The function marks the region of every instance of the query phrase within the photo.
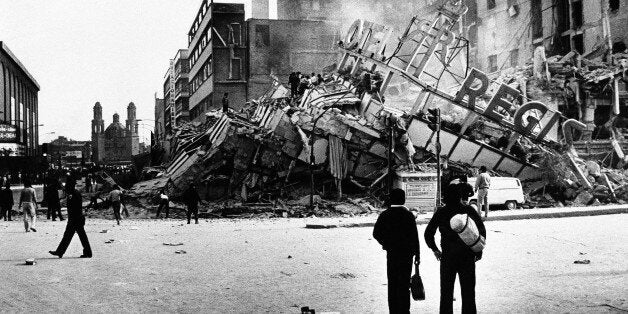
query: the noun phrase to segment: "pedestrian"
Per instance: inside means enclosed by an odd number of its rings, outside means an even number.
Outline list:
[[[55,251],[49,251],[50,254],[62,258],[66,251],[75,233],[77,234],[83,247],[83,253],[80,258],[92,258],[92,252],[87,235],[84,228],[85,224],[85,217],[82,208],[82,194],[75,188],[76,182],[74,179],[70,179],[66,184],[65,189],[67,196],[67,210],[68,220],[64,234],[62,239]]]
[[[303,95],[308,87],[310,82],[309,81],[309,77],[307,76],[302,76],[300,80],[298,91],[298,92],[299,95]]]
[[[194,184],[192,182],[184,194],[184,200],[187,205],[187,224],[190,224],[191,219],[191,215],[194,214],[195,224],[198,224],[198,204],[200,200],[200,197],[197,192]]]
[[[12,221],[12,208],[14,204],[13,191],[12,193],[11,186],[9,180],[4,180],[4,187],[0,191],[0,207],[1,213],[0,217],[7,221]]]
[[[48,208],[47,213],[47,219],[50,219],[52,216],[52,220],[55,221],[58,214],[60,222],[64,220],[61,211],[61,207],[59,195],[59,188],[61,187],[59,182],[57,178],[50,176],[45,188],[44,192],[44,196],[46,199]]]
[[[160,201],[157,212],[156,217],[156,218],[160,218],[160,214],[162,209],[165,209],[165,218],[167,219],[169,215],[169,198],[167,194],[166,193],[165,188],[160,191],[159,197]]]
[[[120,189],[121,192],[120,197],[120,202],[122,210],[121,213],[124,213],[125,217],[128,218],[130,217],[126,204],[126,197],[125,190]]]
[[[390,196],[390,207],[379,215],[373,231],[373,236],[382,246],[387,253],[388,302],[389,309],[390,313],[410,313],[410,294],[409,290],[413,256],[416,264],[420,263],[420,246],[418,236],[417,227],[414,215],[403,205],[405,202],[405,192],[400,189],[392,189]]]
[[[318,78],[315,73],[311,73],[310,80],[310,84],[313,86],[317,86],[319,82],[318,79]]]
[[[20,196],[19,205],[23,212],[23,216],[25,231],[27,232],[31,231],[36,232],[38,231],[34,228],[36,221],[36,211],[38,207],[35,189],[33,188],[29,179],[25,177],[24,182],[24,187],[21,192]]]
[[[86,174],[88,175],[85,178],[85,192],[88,193],[92,192],[92,179],[90,174]]]
[[[112,191],[110,192],[108,197],[112,207],[117,224],[120,225],[121,215],[120,211],[121,209],[121,195],[122,193],[118,185],[114,185]]]
[[[465,214],[474,221],[480,234],[486,238],[486,230],[481,218],[473,208],[462,203],[459,191],[463,189],[457,184],[448,185],[445,195],[445,206],[437,209],[427,226],[424,235],[426,243],[440,262],[440,313],[453,313],[453,294],[456,275],[458,275],[461,289],[462,303],[462,313],[476,313],[475,292],[475,262],[482,258],[482,252],[473,252],[461,239],[458,234],[450,227],[451,218],[459,214]],[[437,228],[440,232],[441,244],[441,250],[436,246],[434,237]]]
[[[488,195],[488,191],[490,187],[491,181],[490,175],[487,172],[486,166],[480,166],[479,173],[476,179],[474,190],[478,193],[477,202],[478,209],[478,213],[481,217],[482,211],[482,207],[485,206],[485,217],[487,217],[489,210]]]
[[[227,113],[229,110],[229,101],[228,97],[229,95],[228,93],[224,93],[222,100],[222,107],[223,113]]]

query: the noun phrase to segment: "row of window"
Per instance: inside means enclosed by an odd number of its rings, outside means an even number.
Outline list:
[[[204,113],[208,110],[212,108],[212,106],[213,100],[212,102],[213,93],[209,95],[204,99],[196,106],[191,110],[190,111],[190,120],[194,120],[195,119]]]
[[[489,73],[495,72],[500,70],[500,65],[498,65],[498,59],[496,54],[488,56],[488,64],[487,68]],[[519,49],[514,49],[509,52],[509,57],[510,67],[514,67],[518,66],[519,53]]]
[[[192,68],[195,64],[200,56],[207,46],[211,41],[211,28],[209,27],[204,30],[204,32],[199,41],[192,51],[189,58],[189,68]]]
[[[203,0],[203,2],[201,6],[191,29],[188,35],[188,45],[190,44],[193,39],[201,24],[203,19],[208,11],[209,7],[207,0]]]
[[[191,79],[190,84],[190,93],[192,94],[198,90],[203,83],[209,78],[211,77],[213,69],[212,68],[212,56],[210,56],[195,76]]]
[[[0,100],[4,104],[0,109],[0,118],[10,124],[14,125],[18,128],[17,141],[27,145],[28,148],[33,149],[35,139],[38,120],[37,113],[37,95],[22,81],[3,64],[0,67],[0,73],[3,83]]]

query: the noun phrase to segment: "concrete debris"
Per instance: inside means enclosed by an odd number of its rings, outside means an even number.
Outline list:
[[[155,212],[159,202],[158,193],[164,189],[170,197],[171,211],[175,217],[185,212],[183,192],[193,183],[203,201],[200,207],[200,217],[301,217],[333,215],[358,215],[380,210],[385,193],[389,140],[393,140],[392,171],[407,169],[422,172],[434,172],[435,144],[419,128],[426,119],[421,111],[410,114],[384,105],[385,97],[378,93],[386,75],[373,70],[360,69],[326,76],[320,84],[308,87],[293,98],[289,89],[276,81],[262,97],[251,101],[239,112],[209,111],[205,116],[205,122],[179,125],[173,135],[168,163],[144,171],[146,179],[127,190],[131,205]],[[628,201],[628,163],[624,152],[624,141],[619,130],[624,123],[618,112],[603,126],[593,125],[593,113],[586,110],[606,101],[609,82],[623,78],[627,62],[618,55],[612,65],[571,52],[564,56],[547,56],[540,47],[531,66],[504,71],[494,80],[519,90],[524,98],[538,100],[555,109],[566,108],[565,117],[577,117],[588,127],[577,136],[566,133],[567,145],[558,144],[558,128],[551,130],[552,142],[540,142],[514,133],[503,126],[475,114],[465,118],[455,108],[443,111],[443,129],[458,130],[464,135],[459,140],[469,147],[486,147],[492,159],[504,160],[504,165],[494,167],[493,175],[521,176],[529,206],[585,205]],[[442,180],[460,173],[473,175],[479,166],[478,155],[463,158],[451,152]],[[485,108],[493,90],[477,100],[477,106]],[[521,106],[520,100],[514,100],[514,110]],[[311,183],[314,196],[310,203]],[[607,140],[601,144],[593,141]]]

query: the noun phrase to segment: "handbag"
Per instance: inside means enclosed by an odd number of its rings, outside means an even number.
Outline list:
[[[412,297],[415,301],[424,300],[425,300],[425,295],[424,286],[421,277],[419,273],[419,263],[415,263],[415,274],[411,277],[410,288],[412,296]]]

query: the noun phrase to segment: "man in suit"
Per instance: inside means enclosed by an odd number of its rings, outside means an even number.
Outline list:
[[[190,224],[192,214],[194,214],[195,224],[199,224],[198,217],[198,204],[201,200],[194,183],[192,182],[184,194],[184,200],[187,205],[187,224]]]
[[[72,178],[66,183],[67,205],[67,220],[68,220],[63,237],[58,247],[55,251],[49,251],[50,254],[62,258],[68,247],[74,234],[77,233],[83,247],[83,254],[79,257],[84,258],[92,258],[92,252],[87,235],[84,228],[85,222],[85,218],[82,209],[82,197],[80,192],[75,189],[76,180]]]
[[[415,255],[415,263],[418,264],[420,260],[420,251],[418,235],[416,223],[414,215],[404,206],[405,200],[405,192],[400,189],[392,189],[390,197],[390,207],[380,214],[375,225],[373,233],[374,238],[378,241],[387,252],[388,301],[389,309],[390,313],[410,313],[410,280],[412,269],[412,260]]]

